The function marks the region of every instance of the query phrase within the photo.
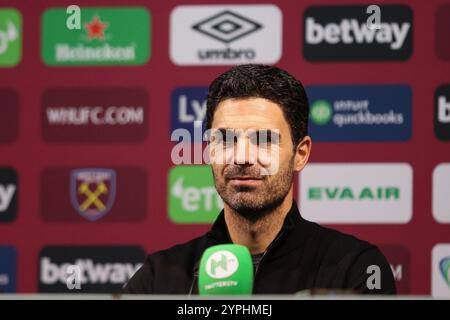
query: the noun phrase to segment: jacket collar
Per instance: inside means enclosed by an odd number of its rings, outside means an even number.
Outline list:
[[[224,209],[219,214],[216,220],[210,230],[207,234],[207,237],[217,244],[232,243],[224,217]],[[279,234],[280,236],[290,232],[292,230],[297,228],[302,225],[305,221],[301,216],[296,203],[294,199],[288,213],[285,218],[284,222]]]

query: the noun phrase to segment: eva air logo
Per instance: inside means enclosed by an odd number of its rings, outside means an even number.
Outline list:
[[[210,166],[206,165],[188,165],[174,167],[170,170],[169,177],[169,187],[168,206],[170,219],[175,223],[212,223],[216,218],[218,214],[223,208],[223,203],[214,186],[213,177]]]
[[[206,263],[206,271],[208,275],[212,278],[217,279],[221,279],[226,278],[232,275],[238,270],[239,264],[237,257],[231,252],[227,251],[218,251],[209,257]]]
[[[9,67],[17,65],[20,60],[21,56],[22,36],[22,19],[20,14],[18,10],[12,9],[0,9],[0,67],[2,66]]]
[[[310,114],[311,119],[314,124],[321,125],[327,124],[331,119],[333,111],[331,106],[329,102],[325,100],[317,100],[312,104]]]
[[[347,224],[360,223],[364,224],[369,223],[408,223],[412,217],[412,191],[413,172],[411,166],[406,163],[311,163],[299,174],[299,189],[300,209],[305,218],[316,222],[333,224],[342,223]]]
[[[64,8],[51,8],[44,13],[42,24],[42,58],[49,65],[142,65],[148,61],[150,54],[150,31],[151,19],[148,11],[144,8],[137,7],[105,8],[87,8],[81,10],[81,29],[69,29],[66,25],[67,14]]]
[[[443,278],[447,284],[450,289],[450,256],[447,256],[440,261],[439,266],[441,274]]]
[[[365,186],[361,188],[341,187],[336,187],[310,187],[308,190],[308,200],[353,200],[351,201],[359,200],[396,200],[400,199],[400,188],[396,187],[389,187],[379,186],[375,187]]]

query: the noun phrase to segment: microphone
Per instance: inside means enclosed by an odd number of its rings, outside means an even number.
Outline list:
[[[198,286],[200,295],[251,295],[253,288],[253,265],[251,256],[249,251],[246,246],[231,244],[213,246],[207,249],[203,254],[200,261]]]

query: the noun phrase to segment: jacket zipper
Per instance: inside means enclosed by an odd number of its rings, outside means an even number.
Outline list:
[[[266,256],[276,243],[282,236],[284,233],[284,231],[282,231],[272,242],[268,247],[261,258],[261,259],[258,265],[255,270],[254,279],[254,285],[256,282],[256,278],[261,265],[263,261],[265,256]]]

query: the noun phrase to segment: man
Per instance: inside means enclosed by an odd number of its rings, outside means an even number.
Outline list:
[[[311,151],[311,139],[307,134],[309,108],[307,97],[301,83],[285,71],[270,66],[249,64],[235,67],[215,79],[209,88],[207,103],[206,129],[210,129],[209,151],[216,189],[224,202],[224,208],[208,233],[186,243],[149,255],[143,266],[130,280],[124,288],[125,293],[198,294],[197,286],[199,261],[206,248],[217,244],[232,243],[246,246],[252,254],[255,272],[253,293],[273,293],[288,294],[310,289],[346,289],[360,293],[395,293],[395,283],[388,263],[377,247],[356,238],[305,220],[301,216],[293,199],[293,175],[304,168]]]

